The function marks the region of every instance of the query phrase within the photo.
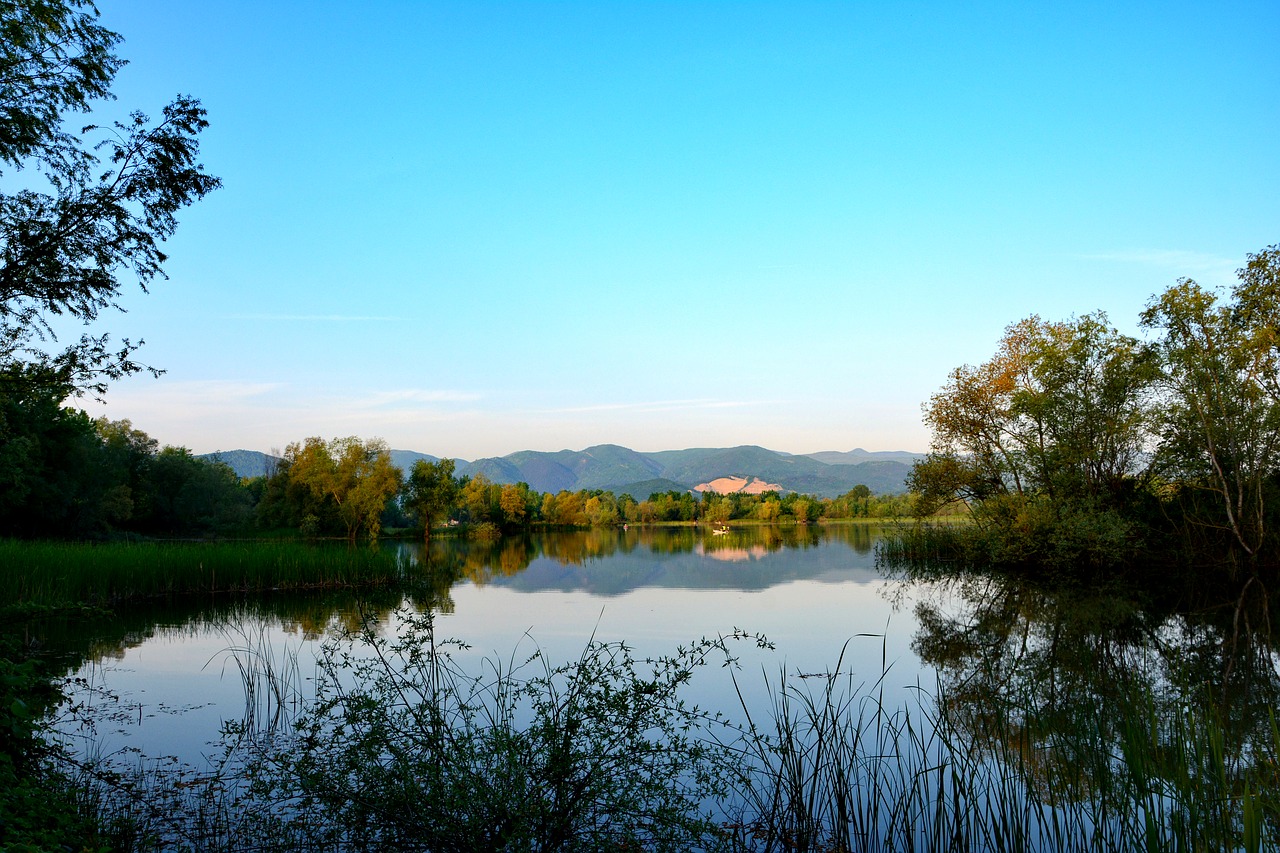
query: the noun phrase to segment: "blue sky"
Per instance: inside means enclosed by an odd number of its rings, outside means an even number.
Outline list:
[[[177,92],[199,96],[210,114],[201,157],[225,187],[182,215],[164,281],[145,296],[131,289],[104,329],[146,339],[145,358],[167,374],[119,382],[90,413],[127,418],[163,442],[205,450],[278,448],[309,435],[383,436],[395,447],[463,458],[616,443],[642,450],[758,444],[782,451],[927,448],[919,407],[957,365],[987,360],[1005,326],[1034,313],[1053,319],[1100,309],[1129,331],[1145,301],[1181,276],[1227,286],[1247,253],[1280,241],[1280,4],[702,3],[184,3],[123,0],[102,3],[103,22],[125,36],[113,110],[157,112]]]

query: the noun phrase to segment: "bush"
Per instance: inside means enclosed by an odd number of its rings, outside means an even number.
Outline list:
[[[368,624],[359,637],[373,655],[353,657],[337,643],[327,646],[317,698],[288,734],[272,741],[251,764],[256,797],[289,807],[267,809],[294,831],[303,826],[308,844],[328,848],[453,850],[462,849],[563,850],[637,849],[682,851],[720,846],[724,833],[705,807],[725,795],[729,752],[698,734],[713,716],[685,704],[678,694],[696,669],[715,659],[729,661],[725,639],[703,640],[668,657],[640,662],[624,644],[591,642],[577,661],[553,667],[536,651],[522,662],[501,666],[491,661],[487,678],[465,674],[451,656],[461,645],[436,640],[432,617],[403,611],[397,637],[388,640]]]

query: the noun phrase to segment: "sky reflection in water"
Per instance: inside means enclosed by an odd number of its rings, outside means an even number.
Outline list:
[[[432,544],[429,557],[415,544],[416,558],[445,574],[437,589],[437,637],[461,639],[471,649],[457,654],[467,667],[481,667],[485,658],[517,665],[538,649],[552,665],[576,659],[590,639],[627,642],[639,657],[672,653],[678,645],[738,629],[766,635],[777,649],[767,653],[741,642],[739,683],[750,703],[768,702],[765,676],[775,681],[782,666],[792,673],[818,673],[835,668],[845,642],[850,641],[840,669],[857,683],[873,684],[889,664],[888,692],[906,702],[915,683],[931,683],[909,647],[916,627],[909,603],[899,601],[902,583],[882,578],[876,570],[872,546],[876,533],[862,526],[806,530],[744,529],[722,536],[693,530],[599,531],[544,535],[527,540],[478,543],[442,539]],[[174,755],[197,767],[216,753],[212,745],[224,720],[241,719],[246,697],[238,663],[255,656],[282,670],[295,665],[304,687],[315,674],[315,657],[322,639],[358,622],[358,601],[329,596],[322,602],[299,599],[157,617],[119,642],[112,652],[82,667],[80,674],[120,697],[118,712],[98,730],[97,748],[106,753],[132,747],[151,757]],[[706,669],[695,678],[685,698],[706,707],[734,711],[738,700],[726,669]],[[392,600],[374,603],[384,630],[395,630]]]

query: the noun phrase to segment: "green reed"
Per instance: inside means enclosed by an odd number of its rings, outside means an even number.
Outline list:
[[[372,548],[296,543],[88,543],[5,541],[0,541],[0,600],[11,606],[63,607],[81,605],[112,605],[131,600],[162,596],[239,592],[256,592],[388,585],[404,581],[408,565],[396,554]]]
[[[156,775],[105,810],[124,816],[151,842],[130,849],[420,849],[825,851],[1070,851],[1274,849],[1280,844],[1280,726],[1242,746],[1227,733],[1211,701],[1166,703],[1139,689],[1120,704],[1085,703],[1068,719],[1046,717],[1033,696],[1008,696],[976,709],[941,688],[917,685],[905,705],[891,698],[891,665],[868,685],[837,665],[826,675],[782,673],[769,686],[766,708],[752,707],[739,691],[740,714],[713,713],[684,705],[679,690],[701,666],[734,661],[730,643],[756,637],[707,639],[658,661],[634,661],[624,645],[591,643],[577,661],[551,668],[535,654],[529,661],[492,662],[481,677],[458,669],[427,618],[406,613],[411,629],[395,638],[364,635],[373,657],[330,646],[318,697],[287,724],[252,714],[230,729],[238,755],[205,785],[181,775],[169,787]],[[300,680],[296,666],[262,666],[272,656],[246,642],[242,678],[256,690],[278,697],[297,695],[296,686],[263,682]]]
[[[886,705],[882,679],[865,690],[830,674],[816,688],[783,674],[772,691],[773,707],[761,726],[752,721],[735,745],[741,771],[736,783],[735,851],[891,851],[1010,850],[1014,851],[1243,850],[1248,853],[1280,847],[1280,727],[1272,720],[1271,733],[1245,746],[1234,746],[1210,700],[1162,708],[1150,695],[1136,693],[1120,704],[1099,705],[1065,726],[1042,717],[1032,697],[1009,697],[986,709],[977,723],[953,704],[945,688],[919,692],[916,705]]]

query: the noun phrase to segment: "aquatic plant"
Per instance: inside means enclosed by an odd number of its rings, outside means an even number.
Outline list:
[[[734,714],[685,705],[681,691],[708,664],[735,665],[737,642],[768,648],[765,638],[739,633],[700,641],[659,659],[637,660],[625,644],[590,642],[576,661],[554,666],[538,651],[486,663],[479,674],[458,663],[463,644],[437,638],[431,616],[401,611],[393,631],[369,622],[352,636],[327,646],[314,698],[298,706],[299,684],[265,684],[273,680],[301,681],[297,669],[246,642],[241,648],[247,696],[266,696],[275,713],[252,712],[226,728],[226,754],[212,775],[152,772],[127,795],[121,789],[102,796],[104,816],[135,827],[136,849],[401,850],[612,850],[849,851],[1227,849],[1259,850],[1280,843],[1280,729],[1246,756],[1234,755],[1211,702],[1171,709],[1137,689],[1121,703],[1082,701],[1071,720],[1050,719],[1034,697],[1015,694],[979,708],[941,686],[915,685],[906,706],[889,698],[892,668],[886,661],[870,682],[857,681],[839,659],[828,673],[781,672],[767,684],[768,706],[754,708],[740,687]]]
[[[86,604],[112,605],[129,600],[159,596],[369,586],[403,583],[408,569],[407,562],[395,553],[367,547],[316,546],[289,542],[214,543],[192,542],[80,543],[0,540],[0,598],[11,606],[70,607]]]

